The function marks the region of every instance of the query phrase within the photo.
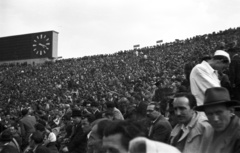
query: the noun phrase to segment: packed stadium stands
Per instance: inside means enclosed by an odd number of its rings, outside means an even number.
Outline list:
[[[169,43],[164,43],[160,45],[146,47],[133,50],[121,51],[113,54],[70,58],[72,59],[63,59],[53,62],[49,62],[39,65],[30,65],[24,64],[14,65],[9,64],[0,66],[0,98],[1,112],[2,116],[10,114],[17,119],[20,111],[24,108],[30,107],[35,110],[53,110],[70,105],[81,107],[84,103],[94,101],[99,103],[103,107],[99,109],[105,110],[103,105],[108,101],[116,102],[117,106],[125,116],[128,110],[121,109],[121,103],[117,103],[123,98],[127,98],[128,109],[132,111],[130,106],[139,106],[140,102],[145,101],[147,102],[152,100],[157,83],[161,82],[164,87],[169,88],[168,92],[165,96],[171,95],[180,90],[189,90],[187,75],[186,65],[194,65],[200,62],[202,57],[211,56],[216,49],[238,49],[240,40],[240,28],[232,28],[227,30],[212,33],[194,37],[183,40],[179,40]]]

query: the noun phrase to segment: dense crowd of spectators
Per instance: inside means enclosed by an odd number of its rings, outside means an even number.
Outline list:
[[[69,113],[73,109],[82,109],[86,108],[88,104],[97,103],[98,109],[102,112],[107,110],[106,102],[113,102],[122,113],[125,118],[130,118],[135,114],[144,116],[146,104],[152,101],[166,101],[161,103],[161,111],[168,117],[166,109],[169,109],[166,103],[171,97],[175,93],[179,91],[189,91],[189,74],[193,66],[200,62],[203,57],[210,56],[217,49],[238,49],[240,40],[240,28],[235,28],[209,34],[198,36],[184,40],[176,40],[170,43],[165,43],[160,45],[125,51],[121,51],[114,54],[92,56],[88,56],[80,58],[64,59],[39,65],[29,65],[25,64],[11,65],[0,65],[0,98],[1,124],[2,122],[1,132],[6,128],[14,127],[16,130],[19,126],[18,122],[21,116],[21,111],[28,108],[37,118],[37,120],[43,120],[49,122],[49,128],[54,128],[60,126],[53,120],[60,118],[70,122],[70,117]]]

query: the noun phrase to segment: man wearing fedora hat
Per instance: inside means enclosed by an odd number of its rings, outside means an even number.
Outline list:
[[[220,72],[227,68],[228,68],[229,65],[231,61],[230,57],[228,53],[222,50],[217,50],[212,58],[208,60],[204,60],[199,64],[196,65],[192,70],[190,74],[190,83],[191,93],[196,97],[197,103],[198,106],[202,105],[204,100],[204,94],[206,90],[207,89],[213,87],[218,87],[222,86],[220,84],[219,76],[218,72]]]
[[[236,106],[240,105],[240,101],[235,101],[230,99],[230,97],[229,93],[227,89],[222,87],[214,87],[206,90],[205,95],[204,104],[195,108],[195,110],[200,111],[204,111],[210,123],[214,129],[212,140],[207,150],[208,153],[239,153],[240,151],[240,119],[235,115],[234,114],[234,106]]]

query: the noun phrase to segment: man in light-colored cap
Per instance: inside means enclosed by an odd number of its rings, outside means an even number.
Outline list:
[[[213,87],[220,87],[220,81],[218,75],[218,71],[222,71],[228,67],[231,61],[228,53],[222,50],[217,50],[214,54],[214,55],[211,59],[207,61],[203,61],[199,64],[196,65],[192,70],[190,76],[190,85],[192,94],[196,97],[198,106],[202,105],[204,100],[204,94],[206,90],[207,89]]]

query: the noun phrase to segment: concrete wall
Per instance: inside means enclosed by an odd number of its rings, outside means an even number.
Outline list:
[[[1,60],[0,65],[3,64],[17,64],[17,63],[21,64],[27,62],[27,64],[32,64],[30,65],[38,64],[42,64],[46,62],[47,61],[53,61],[55,60],[51,60],[47,58],[40,58],[38,59],[28,59],[22,60],[8,61],[2,61]]]

